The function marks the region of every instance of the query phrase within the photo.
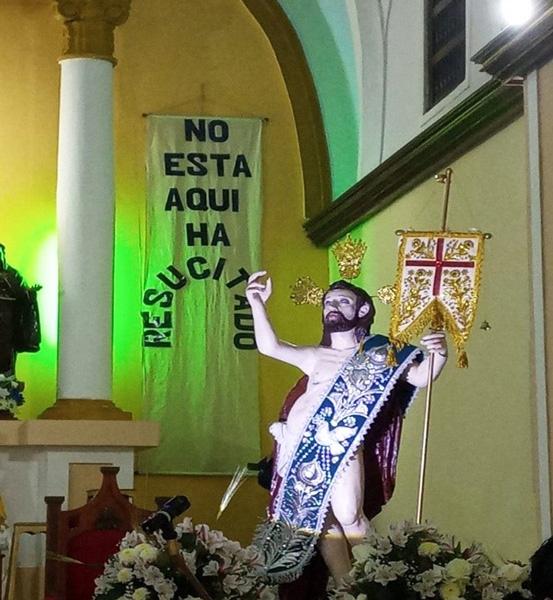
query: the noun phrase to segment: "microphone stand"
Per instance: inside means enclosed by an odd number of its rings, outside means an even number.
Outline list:
[[[190,583],[201,600],[213,600],[211,598],[201,583],[190,569],[180,553],[180,545],[177,539],[177,535],[170,520],[160,531],[165,541],[167,542],[166,547],[172,563],[173,567],[184,575]]]

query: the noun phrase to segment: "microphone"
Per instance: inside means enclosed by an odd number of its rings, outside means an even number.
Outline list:
[[[259,462],[255,463],[247,463],[248,470],[257,472],[257,481],[260,486],[266,490],[270,490],[271,486],[272,478],[272,474],[274,465],[274,461],[272,457],[263,457]]]
[[[163,532],[172,526],[172,520],[190,508],[190,502],[186,496],[174,496],[164,503],[160,510],[159,510],[144,520],[141,526],[145,533],[152,534],[156,531],[160,530]]]

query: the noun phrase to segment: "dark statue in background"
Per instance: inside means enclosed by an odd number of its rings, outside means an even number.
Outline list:
[[[0,374],[8,376],[14,374],[16,357],[17,353],[26,352],[38,352],[41,340],[39,316],[37,301],[37,293],[42,286],[35,286],[29,287],[17,270],[7,264],[5,256],[5,247],[0,243]]]

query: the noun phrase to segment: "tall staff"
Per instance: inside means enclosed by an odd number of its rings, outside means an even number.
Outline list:
[[[432,352],[429,357],[429,363],[428,380],[426,390],[425,408],[423,430],[420,464],[416,516],[416,523],[420,524],[422,520],[423,505],[427,462],[427,456],[430,421],[430,416],[433,386],[433,376],[435,355]],[[441,231],[445,232],[447,228],[447,224],[451,183],[452,169],[448,167],[444,174],[440,174],[436,176],[436,180],[440,183],[445,184],[444,193],[444,201],[442,215]],[[439,331],[443,330],[443,321],[434,323],[433,331]]]

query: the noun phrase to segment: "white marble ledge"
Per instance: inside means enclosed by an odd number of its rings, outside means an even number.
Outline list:
[[[149,421],[113,421],[91,420],[44,420],[4,421],[0,420],[0,447],[59,446],[87,447],[142,448],[156,447],[159,443],[159,423]]]

